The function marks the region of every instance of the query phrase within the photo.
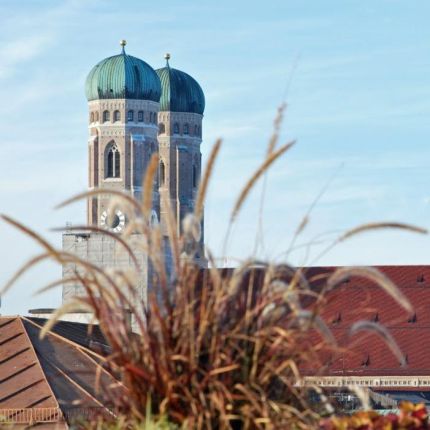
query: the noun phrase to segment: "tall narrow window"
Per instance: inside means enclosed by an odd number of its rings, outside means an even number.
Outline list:
[[[157,114],[155,111],[153,114],[153,123],[156,124],[157,124],[158,120]]]
[[[99,113],[97,110],[95,113],[95,121],[98,122],[99,120]]]
[[[197,168],[195,164],[193,166],[193,172],[192,170],[193,175],[192,180],[193,178],[193,188],[196,188],[197,186]]]
[[[115,112],[114,110],[114,122],[120,121],[121,118],[120,111],[116,110]]]
[[[93,123],[94,121],[94,112],[91,112],[90,117],[90,122]]]
[[[134,120],[134,112],[133,110],[129,110],[127,116],[127,121],[129,122],[133,122]]]
[[[106,122],[110,120],[110,112],[106,110],[103,113],[103,122]]]
[[[198,134],[198,127],[196,124],[194,127],[194,135],[197,136]]]
[[[188,135],[189,133],[189,125],[187,122],[185,125],[184,123],[183,130],[183,134]]]
[[[143,122],[144,120],[144,111],[140,110],[139,112],[138,110],[138,122]]]
[[[160,173],[159,171],[160,177],[160,186],[164,186],[165,184],[165,166],[163,161],[161,161],[160,164]]]
[[[107,147],[106,168],[106,178],[120,178],[120,153],[116,144],[112,144]]]
[[[160,123],[159,126],[159,133],[158,133],[159,135],[164,134],[165,134],[165,127],[164,123]]]
[[[179,134],[179,125],[180,124],[176,123],[174,125],[174,131],[173,129],[174,134]]]

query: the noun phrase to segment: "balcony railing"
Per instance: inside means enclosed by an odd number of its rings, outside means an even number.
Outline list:
[[[26,408],[14,409],[0,409],[0,424],[22,424],[45,423],[58,422],[64,420],[62,412],[59,408]]]

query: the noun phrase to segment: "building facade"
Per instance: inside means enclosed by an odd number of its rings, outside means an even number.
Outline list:
[[[169,63],[170,55],[166,54],[166,66],[156,70],[141,59],[128,55],[125,50],[126,41],[121,41],[121,53],[105,59],[94,66],[87,77],[85,89],[89,109],[88,118],[89,137],[88,146],[88,178],[89,188],[106,190],[106,194],[98,194],[88,198],[87,215],[87,225],[105,229],[116,234],[121,234],[127,226],[128,215],[119,205],[112,210],[112,196],[108,190],[125,191],[138,200],[142,192],[142,181],[152,155],[156,153],[159,157],[158,175],[154,183],[151,222],[159,222],[165,241],[166,254],[169,254],[166,223],[167,209],[161,202],[169,198],[171,208],[175,212],[179,230],[186,214],[193,211],[201,172],[201,162],[202,122],[205,105],[204,93],[196,80],[186,73],[171,67]],[[115,239],[102,233],[82,230],[82,232],[66,231],[63,235],[63,249],[101,267],[126,268],[131,266],[131,257]],[[137,246],[133,251],[139,263],[140,271],[136,285],[139,297],[145,301],[153,279],[149,257]],[[66,283],[63,287],[63,301],[83,293],[82,286]],[[63,268],[63,278],[70,278],[77,269],[76,264],[65,264]],[[205,265],[202,233],[201,248],[197,255],[198,263]],[[138,242],[140,237],[134,237],[134,242]]]

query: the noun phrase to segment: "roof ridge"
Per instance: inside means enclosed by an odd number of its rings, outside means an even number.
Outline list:
[[[47,377],[46,376],[42,366],[39,360],[39,358],[31,340],[24,325],[23,320],[24,317],[19,317],[19,322],[23,330],[25,336],[36,359],[36,365],[39,369],[42,374],[45,381],[48,387],[52,397],[57,407],[61,410],[59,404],[50,384]]]

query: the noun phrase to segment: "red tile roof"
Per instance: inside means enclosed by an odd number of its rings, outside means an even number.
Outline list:
[[[119,399],[125,395],[125,388],[109,373],[103,367],[102,363],[104,359],[86,348],[52,332],[48,333],[44,339],[40,339],[41,325],[25,317],[0,317],[0,415],[9,416],[12,421],[24,423],[30,420],[57,423],[64,423],[83,414],[112,414],[113,399]],[[96,390],[96,378],[98,378],[98,390]]]
[[[22,319],[17,317],[8,318],[2,317],[0,321],[0,415],[6,420],[12,420],[18,422],[27,422],[27,415],[31,409],[40,410],[46,420],[58,423],[65,423],[56,398],[43,371],[32,344],[24,327]]]
[[[343,351],[330,357],[332,361],[324,371],[325,375],[339,376],[344,375],[352,376],[423,375],[430,375],[430,266],[381,266],[376,267],[392,280],[412,304],[414,311],[411,315],[382,289],[365,278],[353,278],[327,293],[321,315],[333,333]],[[386,327],[395,339],[406,359],[407,365],[403,367],[384,341],[374,333],[359,333],[351,337],[349,331],[352,325],[359,320],[375,321]],[[320,289],[324,282],[336,269],[335,267],[315,267],[304,270],[314,289]],[[313,374],[317,369],[307,369]]]

